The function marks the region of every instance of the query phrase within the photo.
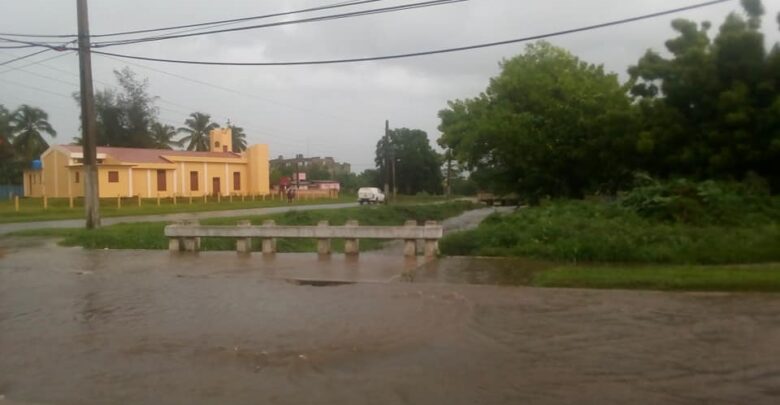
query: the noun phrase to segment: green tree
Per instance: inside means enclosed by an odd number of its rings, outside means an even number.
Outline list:
[[[605,72],[603,67],[586,63],[564,50],[543,42],[527,45],[526,53],[502,62],[500,75],[492,78],[486,91],[473,99],[451,101],[448,108],[439,112],[441,136],[439,144],[451,149],[456,160],[463,163],[483,188],[497,192],[517,191],[532,201],[544,195],[572,197],[582,197],[586,192],[613,191],[631,180],[635,116],[630,100],[615,74]]]
[[[330,171],[323,165],[319,164],[311,164],[306,167],[307,179],[310,180],[328,180],[332,179]]]
[[[10,145],[12,141],[13,136],[10,124],[10,119],[11,115],[9,111],[0,103],[0,145]]]
[[[415,194],[422,191],[439,195],[442,191],[441,157],[435,152],[431,146],[426,132],[418,129],[398,128],[389,131],[389,140],[384,137],[377,142],[375,163],[378,169],[379,179],[384,179],[387,172],[393,169],[388,165],[395,159],[395,169],[396,187],[400,193],[409,194]]]
[[[2,105],[0,105],[0,184],[19,184],[21,181],[21,165],[16,156],[13,144],[13,131],[10,123],[11,113]]]
[[[152,148],[156,147],[157,143],[152,134],[151,124],[157,122],[158,110],[154,103],[157,98],[148,93],[148,79],[141,80],[126,66],[123,70],[114,70],[115,77],[119,85],[119,89],[111,88],[100,90],[95,93],[95,101],[97,128],[97,146],[107,146]],[[76,137],[76,142],[80,145],[81,139]],[[77,93],[74,97],[78,101],[80,97]]]
[[[378,169],[366,169],[357,176],[356,180],[355,189],[362,187],[379,187],[382,182]]]
[[[185,127],[179,127],[178,132],[188,134],[179,140],[183,144],[187,144],[187,150],[192,151],[209,151],[209,133],[220,126],[216,123],[212,122],[209,114],[198,112],[190,113],[190,117],[185,120]]]
[[[232,137],[232,152],[239,153],[245,151],[247,147],[246,136],[243,128],[229,123],[229,128],[231,129]]]
[[[43,137],[44,133],[56,138],[56,132],[48,121],[48,114],[41,109],[22,104],[13,114],[10,118],[10,124],[14,139],[14,147],[19,157],[25,161],[33,160],[37,158],[47,149],[49,145]]]
[[[171,149],[174,147],[180,147],[181,143],[173,138],[177,136],[177,131],[173,126],[156,122],[151,125],[151,137],[154,143],[154,148],[163,149]]]
[[[679,35],[665,43],[671,57],[666,58],[651,49],[629,70],[633,83],[631,93],[636,99],[641,112],[642,126],[637,144],[641,166],[651,173],[663,177],[681,176],[699,178],[743,179],[753,173],[767,178],[775,192],[780,188],[780,173],[775,169],[780,156],[780,48],[777,43],[768,53],[760,26],[764,10],[760,0],[742,0],[744,15],[733,13],[729,14],[712,40],[709,35],[710,23],[697,24],[683,19],[673,20],[672,27]]]

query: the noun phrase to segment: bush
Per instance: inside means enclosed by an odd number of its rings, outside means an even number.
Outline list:
[[[695,225],[650,219],[642,216],[618,203],[578,201],[555,201],[546,203],[539,207],[522,209],[512,214],[490,217],[474,230],[448,235],[440,242],[441,249],[444,254],[496,256],[524,256],[568,261],[702,264],[764,262],[780,260],[780,227],[778,216],[754,215],[757,222],[740,225],[725,225],[719,224]]]
[[[778,217],[778,201],[770,198],[766,186],[761,186],[760,179],[750,178],[744,183],[706,181],[698,182],[683,179],[661,182],[645,177],[640,179],[641,185],[620,197],[620,204],[646,218],[668,222],[677,222],[693,224],[726,224],[755,223],[763,221],[765,216]]]

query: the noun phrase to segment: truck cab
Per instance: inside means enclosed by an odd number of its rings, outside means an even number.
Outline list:
[[[367,203],[370,204],[383,203],[385,200],[385,196],[379,188],[373,187],[363,187],[358,190],[358,202],[362,205]]]

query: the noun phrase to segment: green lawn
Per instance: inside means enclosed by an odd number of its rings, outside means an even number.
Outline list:
[[[177,204],[173,205],[173,199],[169,198],[161,199],[159,207],[156,199],[142,199],[140,208],[137,198],[121,198],[121,208],[117,208],[117,198],[101,199],[101,217],[129,216],[227,210],[284,206],[290,205],[284,200],[280,200],[278,196],[272,199],[268,196],[264,199],[257,198],[253,200],[247,197],[242,202],[240,197],[233,197],[232,201],[228,198],[223,198],[218,202],[215,197],[208,197],[207,202],[202,198],[193,198],[191,204],[189,198],[177,198]],[[65,219],[76,219],[84,217],[83,208],[83,202],[81,198],[74,199],[74,208],[69,208],[69,198],[48,198],[48,209],[43,209],[43,198],[21,198],[20,203],[20,211],[15,211],[13,200],[0,200],[0,223],[25,222]],[[398,196],[398,200],[391,203],[403,205],[445,201],[444,196]],[[352,195],[343,194],[337,199],[325,199],[297,200],[292,204],[299,205],[356,202],[356,198]]]
[[[230,218],[218,218],[202,220],[201,224],[222,225],[235,224],[241,220],[249,220],[254,224],[260,224],[267,219],[274,219],[279,225],[315,225],[322,220],[327,220],[333,225],[342,225],[349,219],[357,220],[364,225],[401,225],[407,220],[435,220],[439,221],[459,214],[476,206],[472,203],[460,201],[431,205],[409,205],[369,206],[332,210],[291,211],[286,213],[263,216],[245,216]],[[70,246],[81,246],[91,249],[167,249],[169,243],[163,233],[166,222],[117,224],[89,231],[84,229],[48,229],[14,232],[13,236],[47,236],[62,237],[61,245]],[[279,240],[278,246],[279,252],[295,252],[316,251],[315,241],[306,239]],[[234,240],[215,238],[202,238],[202,250],[235,250]],[[370,240],[361,240],[361,250],[369,250],[378,248],[382,242]],[[343,241],[333,240],[333,251],[343,251]]]
[[[267,198],[263,200],[246,198],[242,202],[240,197],[233,197],[232,203],[229,198],[223,198],[218,202],[215,197],[209,197],[205,203],[203,197],[193,198],[191,204],[189,198],[177,198],[175,206],[171,198],[161,199],[158,207],[156,199],[142,199],[140,208],[136,198],[121,198],[121,209],[117,205],[117,198],[101,199],[100,204],[101,217],[130,216],[192,212],[229,210],[281,206],[289,205],[285,200]],[[74,199],[74,208],[69,208],[69,200],[65,198],[48,198],[48,208],[44,210],[42,198],[22,198],[20,202],[20,211],[15,211],[13,200],[6,200],[0,201],[0,223],[27,222],[50,220],[84,218],[83,199]],[[351,196],[342,196],[337,199],[326,199],[296,200],[293,205],[309,205],[316,204],[354,202],[355,198]]]
[[[780,292],[780,264],[776,263],[751,265],[701,266],[567,266],[536,272],[531,278],[530,285],[543,287],[662,290],[709,291],[739,291]]]

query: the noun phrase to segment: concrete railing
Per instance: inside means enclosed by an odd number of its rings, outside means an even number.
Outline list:
[[[247,221],[240,221],[237,226],[200,225],[192,222],[169,225],[165,227],[165,236],[169,238],[169,251],[195,251],[199,249],[201,237],[231,238],[236,239],[236,250],[240,253],[251,253],[251,238],[261,238],[262,253],[267,254],[276,253],[276,238],[298,238],[317,239],[318,254],[331,254],[331,239],[345,239],[344,254],[359,254],[359,239],[405,240],[404,256],[416,256],[416,240],[424,240],[424,252],[426,256],[435,256],[438,252],[438,241],[443,235],[443,227],[434,221],[426,221],[425,226],[418,226],[415,221],[406,221],[405,226],[360,226],[358,221],[349,221],[343,226],[330,226],[327,221],[320,221],[317,226],[279,226],[272,220],[267,220],[260,226],[253,226]]]

